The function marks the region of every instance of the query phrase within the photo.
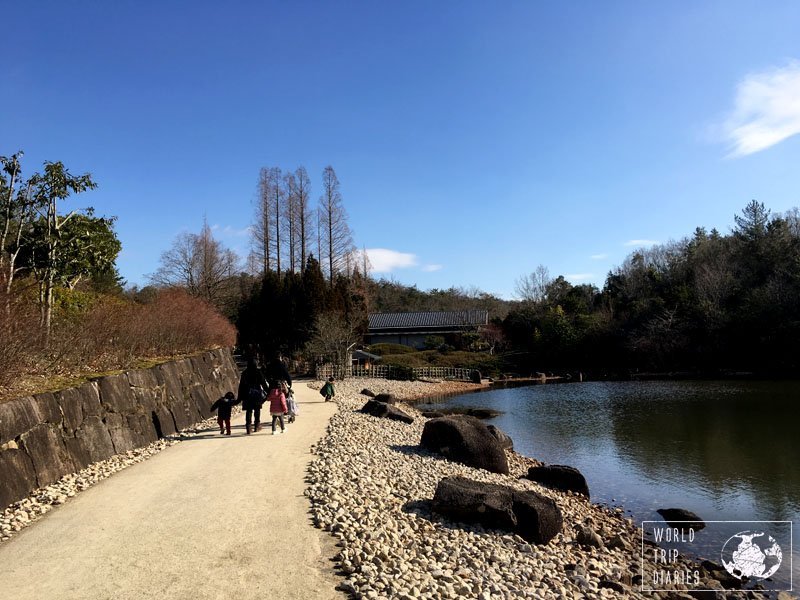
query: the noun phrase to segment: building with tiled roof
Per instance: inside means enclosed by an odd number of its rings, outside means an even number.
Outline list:
[[[425,339],[429,336],[440,336],[446,339],[466,333],[477,332],[484,326],[488,325],[488,310],[467,310],[465,311],[447,311],[372,313],[368,314],[368,329],[367,340],[368,344],[387,343],[400,344],[416,348],[422,348],[425,344]]]

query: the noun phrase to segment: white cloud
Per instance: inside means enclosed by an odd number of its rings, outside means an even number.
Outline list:
[[[378,248],[366,249],[366,250],[373,272],[380,273],[388,273],[396,269],[406,268],[418,265],[418,260],[416,255],[409,253],[398,252],[393,250]]]
[[[595,254],[590,257],[593,260],[600,260],[608,258],[608,254]]]
[[[421,270],[425,272],[435,272],[441,270],[443,267],[443,265],[437,264],[429,264],[422,267]]]
[[[249,226],[242,229],[239,229],[232,227],[229,225],[222,226],[218,224],[216,224],[209,226],[212,232],[218,233],[222,236],[227,237],[241,237],[249,235],[251,231],[251,227]]]
[[[732,145],[732,150],[727,157],[740,157],[766,149],[800,132],[800,61],[790,60],[786,66],[773,68],[747,75],[737,86],[734,108],[722,126],[724,139]]]
[[[592,273],[578,273],[574,274],[568,274],[564,277],[570,281],[583,281],[592,279],[596,276]]]
[[[624,243],[624,245],[629,247],[634,246],[638,247],[649,246],[655,245],[660,243],[659,241],[644,239],[633,239]]]

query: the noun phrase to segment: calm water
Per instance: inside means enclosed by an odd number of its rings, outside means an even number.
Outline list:
[[[490,421],[512,436],[516,451],[551,464],[569,464],[581,470],[588,482],[593,502],[622,506],[635,521],[661,521],[657,508],[678,507],[691,510],[707,521],[790,521],[800,527],[800,383],[748,382],[585,382],[500,389],[430,401],[419,408],[435,408],[442,405],[495,408],[505,413]],[[720,550],[727,537],[748,526],[710,524],[685,551],[720,562]],[[795,584],[800,584],[800,555],[796,543],[791,557],[787,543],[780,543],[784,553],[783,565],[773,579],[779,586],[787,583],[793,569]],[[788,540],[788,525],[783,525],[784,534]]]

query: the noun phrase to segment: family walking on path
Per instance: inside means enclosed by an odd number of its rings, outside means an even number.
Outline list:
[[[303,409],[302,425],[275,439],[281,441],[266,451],[255,435],[241,435],[239,444],[215,431],[205,442],[178,443],[76,495],[0,547],[0,581],[13,582],[14,600],[113,598],[117,600],[162,600],[172,598],[259,600],[263,598],[341,600],[344,596],[334,588],[341,581],[332,570],[329,558],[338,551],[331,536],[310,524],[308,499],[304,494],[309,463],[314,457],[310,450],[323,436],[336,406],[319,395],[318,389],[294,380],[294,396]],[[278,577],[265,577],[264,557],[280,557],[280,564],[293,565]],[[214,517],[230,514],[231,507],[263,507],[270,510],[244,510],[234,519]],[[231,429],[244,428],[245,414],[231,416]],[[224,586],[206,585],[206,581],[224,582]],[[147,515],[147,527],[142,527],[142,515]]]
[[[245,426],[247,435],[261,431],[261,410],[265,402],[269,400],[269,409],[272,420],[272,434],[277,435],[276,424],[280,423],[280,434],[285,432],[284,414],[288,416],[289,422],[294,422],[297,412],[297,407],[291,387],[292,381],[290,374],[278,355],[275,355],[262,370],[258,365],[255,358],[250,358],[240,378],[237,397],[233,400],[231,391],[226,394],[227,402],[222,399],[213,404],[211,410],[218,410],[218,421],[220,425],[220,433],[226,433],[224,417],[227,413],[227,433],[229,436],[230,409],[240,401],[245,412]]]

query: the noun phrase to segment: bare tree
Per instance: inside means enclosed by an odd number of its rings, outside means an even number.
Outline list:
[[[315,324],[315,332],[308,345],[308,351],[319,359],[330,361],[339,377],[344,378],[350,350],[360,338],[355,324],[348,321],[343,315],[336,313],[323,313],[317,317]]]
[[[273,245],[276,262],[276,271],[280,276],[281,270],[281,244],[282,216],[285,212],[286,190],[280,167],[274,167],[269,169],[270,195],[270,206],[274,219],[273,228],[274,232]]]
[[[540,264],[535,271],[528,275],[521,277],[516,283],[516,295],[524,301],[536,303],[545,301],[548,287],[553,280],[550,275],[548,268]]]
[[[255,219],[251,232],[254,253],[259,257],[263,273],[266,274],[271,268],[272,225],[273,217],[270,207],[271,191],[271,183],[270,170],[266,168],[261,168],[259,174],[258,189],[256,201]]]
[[[162,254],[161,263],[157,271],[148,277],[153,285],[185,287],[190,294],[204,299],[218,307],[224,306],[226,299],[227,284],[236,273],[238,258],[233,251],[225,248],[222,243],[215,239],[208,224],[205,220],[200,234],[183,233],[177,236],[171,248]]]
[[[309,252],[311,228],[311,209],[310,204],[311,184],[310,179],[306,170],[302,165],[294,172],[295,184],[295,204],[298,242],[296,247],[299,249],[301,270],[305,267],[306,262]]]
[[[340,272],[345,265],[348,256],[354,248],[351,231],[347,222],[347,215],[343,205],[338,179],[333,168],[329,166],[323,170],[323,193],[320,199],[320,217],[325,256],[327,261],[329,280],[333,282],[336,273]]]

